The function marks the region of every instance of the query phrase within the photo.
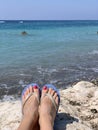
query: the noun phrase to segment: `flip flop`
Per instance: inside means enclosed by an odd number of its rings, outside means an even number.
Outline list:
[[[48,96],[51,100],[54,105],[54,106],[56,110],[57,113],[58,111],[58,110],[60,102],[60,92],[59,91],[54,85],[50,84],[47,84],[43,86],[46,86],[48,89],[51,88],[57,93],[58,99],[58,106],[52,96],[48,93],[47,92],[44,96]],[[45,97],[43,97],[43,98],[44,98]]]
[[[34,83],[27,85],[23,90],[21,96],[21,101],[22,99],[22,98],[27,89],[31,87],[32,85],[32,88],[36,86],[39,90],[39,94],[41,92],[40,89],[40,87],[35,83]],[[38,102],[39,104],[39,100],[37,96],[36,93],[32,92],[33,93],[29,93],[24,101],[23,103],[22,101],[22,112],[23,114],[23,110],[26,103],[31,96],[34,95],[36,96]]]

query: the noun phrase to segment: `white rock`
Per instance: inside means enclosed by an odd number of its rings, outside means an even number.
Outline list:
[[[59,112],[55,122],[55,130],[98,130],[98,92],[98,87],[91,83],[86,81],[82,81],[71,87],[67,89],[63,90],[60,91],[61,95],[61,101],[59,109]],[[13,101],[6,101],[0,102],[0,130],[17,130],[18,127],[20,123],[22,115],[21,112],[21,103],[19,100],[15,101],[11,100]]]

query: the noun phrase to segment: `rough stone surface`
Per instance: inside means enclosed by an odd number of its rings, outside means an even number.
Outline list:
[[[98,86],[97,86],[92,83],[86,81],[82,81],[80,82],[79,82],[75,85],[68,88],[64,90],[60,90],[61,97],[60,108],[59,106],[59,111],[56,118],[55,123],[54,129],[57,130],[98,130]],[[18,99],[17,101],[1,101],[0,104],[0,130],[16,130],[21,120],[22,115],[21,114],[21,103]]]

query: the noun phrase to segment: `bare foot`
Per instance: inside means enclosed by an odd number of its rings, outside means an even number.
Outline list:
[[[57,111],[53,102],[51,98],[49,97],[51,96],[55,102],[55,103],[58,107],[59,103],[59,99],[57,94],[58,93],[53,90],[54,89],[49,88],[49,90],[46,86],[44,87],[43,87],[41,99],[41,103],[39,111],[39,116],[40,116],[39,118],[39,122],[41,130],[53,130],[54,121],[56,116],[56,111]]]
[[[39,129],[38,124],[38,115],[39,101],[40,93],[38,87],[39,86],[32,86],[34,87],[30,86],[25,92],[22,97],[23,108],[22,112],[23,110],[23,118],[20,125],[18,130],[23,130],[21,129],[25,130],[29,130],[27,129],[31,130],[33,129],[37,130]]]

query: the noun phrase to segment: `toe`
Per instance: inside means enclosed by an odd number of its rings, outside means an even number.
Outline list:
[[[25,99],[28,94],[27,88],[26,91],[24,93],[24,97]]]
[[[57,105],[58,107],[58,104],[59,100],[58,95],[56,91],[53,96],[53,98],[55,101],[55,102]]]
[[[51,94],[53,90],[54,89],[51,88],[50,87],[48,92],[51,96]]]
[[[43,98],[46,93],[48,93],[49,90],[47,86],[44,86],[42,89],[42,93],[41,98]]]
[[[25,99],[25,94],[23,94],[22,99],[23,103]]]
[[[24,102],[29,92],[29,89],[27,88],[22,97],[22,101]]]
[[[29,89],[30,93],[34,92],[33,89],[33,87],[31,85]]]
[[[48,90],[47,86],[44,86],[42,90],[42,94],[49,92],[48,91]]]
[[[39,89],[37,85],[33,86],[33,88],[34,92],[38,94],[39,96]]]
[[[51,94],[51,96],[54,96],[55,92],[56,91],[52,89]]]
[[[26,93],[26,97],[29,93],[29,88],[27,88]]]
[[[58,96],[56,96],[55,101],[57,105],[59,104],[59,100]]]
[[[24,101],[30,92],[30,88],[27,88],[22,97],[22,98]]]
[[[57,92],[55,92],[53,97],[54,97],[55,100],[57,96],[58,98]]]

